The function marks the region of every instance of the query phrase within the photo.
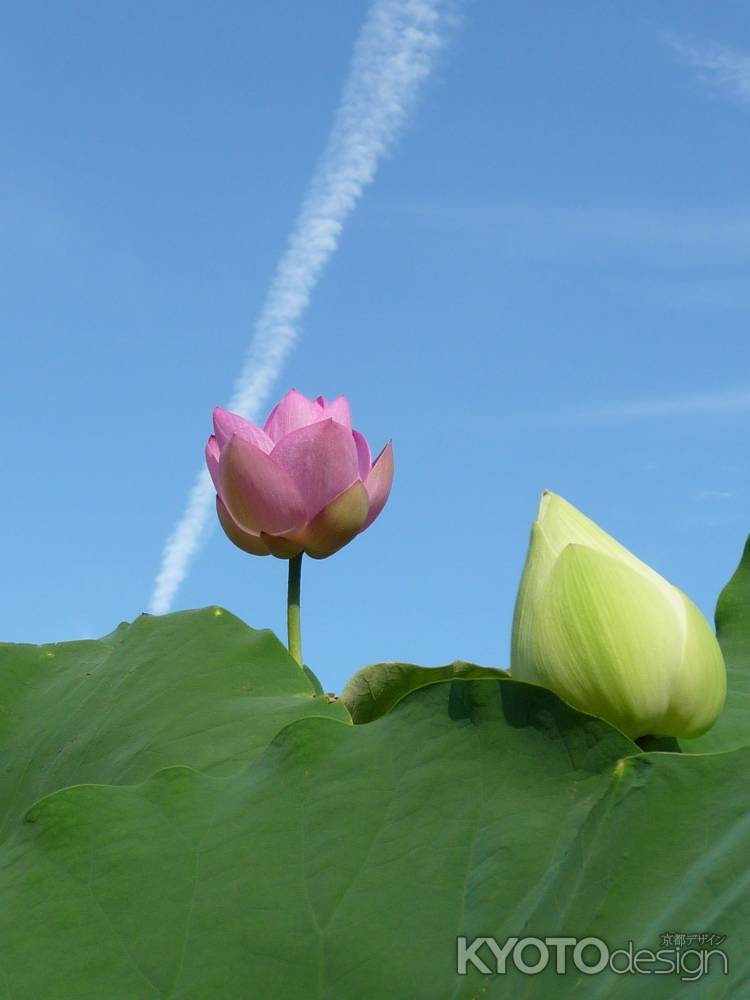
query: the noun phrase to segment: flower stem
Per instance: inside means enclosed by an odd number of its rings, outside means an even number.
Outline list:
[[[289,652],[299,665],[302,666],[301,629],[300,624],[300,589],[301,569],[303,553],[300,553],[289,560],[287,612],[288,636],[288,648]]]

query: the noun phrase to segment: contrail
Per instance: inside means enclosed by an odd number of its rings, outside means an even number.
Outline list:
[[[352,61],[335,119],[286,248],[279,261],[255,329],[247,358],[227,408],[256,422],[298,334],[299,323],[323,269],[336,248],[345,221],[375,174],[380,160],[392,146],[445,39],[454,6],[452,0],[375,0],[355,45]],[[168,612],[178,589],[188,573],[190,562],[202,543],[212,514],[214,490],[206,469],[201,469],[190,491],[186,508],[166,543],[150,603],[152,614]]]

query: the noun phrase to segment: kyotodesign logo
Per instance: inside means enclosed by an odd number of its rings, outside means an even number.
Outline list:
[[[582,938],[556,936],[552,937],[508,937],[502,943],[493,937],[457,937],[457,974],[467,975],[471,967],[484,975],[506,975],[512,968],[525,975],[537,975],[551,966],[559,976],[573,971],[587,975],[596,975],[606,971],[620,975],[678,975],[685,983],[699,979],[715,969],[728,976],[729,962],[727,953],[716,946],[724,942],[726,935],[705,932],[692,934],[669,932],[660,936],[662,946],[656,950],[636,947],[632,940],[614,949],[601,938],[590,936]]]

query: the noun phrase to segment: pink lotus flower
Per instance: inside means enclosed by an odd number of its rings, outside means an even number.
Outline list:
[[[293,389],[271,410],[262,430],[240,416],[216,407],[213,414],[214,432],[206,445],[206,460],[217,494],[216,503],[219,520],[230,541],[249,553],[289,559],[303,552],[320,559],[331,555],[372,524],[389,497],[393,475],[393,455],[390,441],[373,464],[367,440],[352,427],[349,403],[343,395],[329,403],[321,396],[313,401]]]

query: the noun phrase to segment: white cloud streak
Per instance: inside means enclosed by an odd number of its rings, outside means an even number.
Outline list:
[[[248,355],[227,408],[257,421],[283,365],[298,337],[300,321],[323,269],[336,248],[346,220],[367,186],[373,181],[380,161],[391,149],[444,42],[453,7],[451,0],[375,0],[358,38],[334,123],[284,252],[279,261],[255,328]],[[204,540],[212,518],[214,490],[207,472],[202,468],[189,493],[186,508],[165,545],[150,603],[150,612],[160,614],[169,611],[194,557]]]
[[[669,35],[669,44],[694,66],[699,70],[701,79],[733,98],[750,105],[750,55],[716,45],[701,48],[689,45]]]
[[[699,393],[649,398],[611,403],[555,412],[540,412],[529,418],[532,423],[546,426],[563,424],[584,425],[608,422],[629,422],[654,420],[668,417],[737,414],[750,413],[750,390],[741,388],[709,393]]]
[[[706,490],[702,490],[697,493],[695,498],[698,502],[711,501],[723,501],[733,499],[736,495],[734,491]]]

